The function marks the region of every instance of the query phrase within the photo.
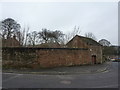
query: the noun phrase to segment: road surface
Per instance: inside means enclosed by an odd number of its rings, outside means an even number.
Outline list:
[[[76,74],[72,75],[48,75],[32,74],[23,74],[7,73],[3,73],[2,76],[3,81],[2,82],[2,87],[5,88],[118,88],[118,64],[120,63],[116,62],[111,62],[111,66],[110,66],[109,70],[105,71],[106,72],[97,73],[81,74],[74,75]]]

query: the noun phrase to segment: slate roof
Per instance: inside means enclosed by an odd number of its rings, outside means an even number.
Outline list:
[[[47,48],[59,48],[60,46],[60,44],[56,42],[57,43],[43,43],[39,45],[36,45],[36,47]]]
[[[11,38],[7,39],[2,39],[2,47],[16,47],[20,46],[20,42],[16,39],[14,38]]]
[[[88,45],[99,46],[103,46],[96,41],[90,38],[77,35],[71,39],[67,44],[73,40],[74,40],[75,37],[79,37],[81,39]]]

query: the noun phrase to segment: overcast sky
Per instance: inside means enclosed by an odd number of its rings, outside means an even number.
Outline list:
[[[0,12],[2,16],[1,15],[0,20],[3,20],[7,18],[12,18],[22,25],[22,27],[30,26],[30,31],[39,31],[43,28],[46,28],[50,30],[60,30],[64,32],[62,33],[67,33],[72,31],[74,28],[74,26],[79,26],[81,31],[81,35],[83,35],[88,32],[91,32],[96,36],[97,40],[104,39],[106,39],[110,41],[113,45],[117,45],[118,43],[118,3],[116,2],[60,2],[41,2],[37,3],[29,2],[17,3],[9,2],[3,3],[1,3]]]

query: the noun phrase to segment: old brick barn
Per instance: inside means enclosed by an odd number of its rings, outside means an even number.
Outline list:
[[[4,47],[2,48],[2,52],[3,66],[5,66],[7,65],[11,67],[23,67],[40,68],[47,68],[51,67],[66,66],[83,65],[89,64],[93,64],[102,63],[102,47],[99,43],[92,39],[77,35],[73,38],[67,43],[65,48],[58,47],[54,48],[50,48],[30,47]]]

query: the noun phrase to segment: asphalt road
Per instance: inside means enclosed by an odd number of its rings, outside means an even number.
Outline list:
[[[2,87],[5,88],[118,88],[118,63],[116,62],[112,62],[110,67],[108,71],[103,72],[99,73],[84,74],[70,75],[47,75],[31,74],[23,74],[3,73],[2,76]]]

